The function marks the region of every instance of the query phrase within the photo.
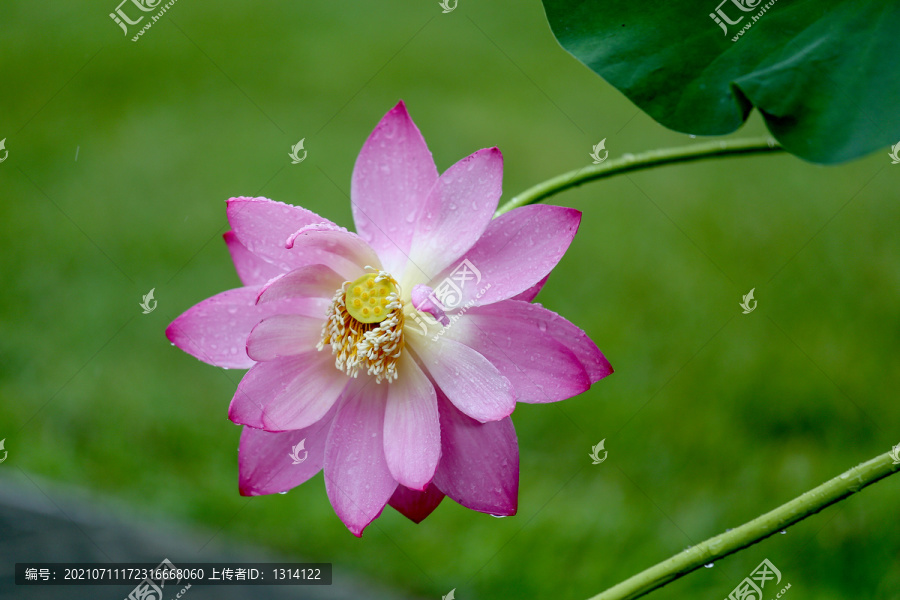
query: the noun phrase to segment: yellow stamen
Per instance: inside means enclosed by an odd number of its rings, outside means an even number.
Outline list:
[[[368,374],[375,376],[377,383],[394,380],[398,377],[396,364],[404,347],[403,330],[404,320],[403,305],[399,298],[399,286],[387,272],[380,271],[365,275],[354,282],[345,282],[341,289],[337,290],[327,313],[321,340],[317,347],[322,351],[327,344],[331,345],[336,367],[352,377],[356,377],[361,366],[366,368]]]

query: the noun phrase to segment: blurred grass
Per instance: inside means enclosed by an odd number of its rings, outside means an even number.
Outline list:
[[[2,5],[1,62],[0,129],[10,155],[0,167],[0,287],[0,433],[10,454],[2,475],[18,468],[126,500],[136,507],[205,525],[240,543],[243,538],[359,572],[432,598],[456,587],[459,598],[584,598],[683,548],[747,520],[900,441],[898,346],[900,281],[898,173],[882,153],[839,167],[821,168],[788,156],[743,158],[666,168],[584,186],[553,200],[585,211],[581,232],[538,300],[586,329],[618,371],[584,395],[562,404],[520,407],[514,415],[521,451],[520,511],[500,521],[445,502],[419,527],[388,508],[359,541],[346,531],[327,502],[321,475],[287,495],[246,500],[237,495],[236,457],[239,429],[226,420],[226,407],[242,373],[209,367],[170,347],[162,332],[169,321],[198,300],[239,284],[219,235],[225,227],[224,199],[238,195],[261,195],[304,206],[349,227],[349,178],[357,151],[380,117],[402,97],[428,141],[440,171],[478,148],[496,145],[505,153],[504,199],[545,178],[586,163],[591,145],[606,137],[610,155],[689,143],[687,136],[663,129],[555,45],[537,2],[463,2],[448,15],[435,3],[179,2],[135,44],[107,18],[115,3],[86,7],[55,0],[34,4],[16,0]],[[656,592],[654,598],[724,597],[765,557],[793,584],[790,596],[894,598],[900,577],[900,527],[895,516],[900,482],[891,478],[787,532]],[[610,459],[593,467],[586,454],[605,437]],[[737,303],[754,286],[759,304],[754,314],[742,315]],[[290,166],[289,147],[305,136],[308,159]],[[154,286],[159,309],[143,316],[137,303]],[[764,133],[755,117],[738,135]]]

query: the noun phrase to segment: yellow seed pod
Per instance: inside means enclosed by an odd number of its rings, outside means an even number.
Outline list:
[[[382,280],[376,284],[375,279],[378,275],[374,273],[368,273],[350,284],[345,293],[345,304],[347,311],[353,318],[362,323],[377,323],[382,321],[391,313],[385,308],[389,304],[388,295],[398,292],[395,286],[390,280]]]

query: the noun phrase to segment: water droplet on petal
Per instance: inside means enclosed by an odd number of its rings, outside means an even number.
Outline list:
[[[506,518],[507,515],[495,515],[493,514],[489,516],[491,516],[495,518]]]
[[[280,491],[282,492],[278,492],[278,494],[283,495],[287,494],[289,492],[285,491]]]

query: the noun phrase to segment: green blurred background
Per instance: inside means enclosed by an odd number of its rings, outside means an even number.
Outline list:
[[[0,482],[22,471],[130,504],[136,511],[218,530],[233,545],[251,542],[352,569],[407,593],[436,598],[456,587],[456,598],[585,598],[694,543],[734,527],[899,442],[900,251],[897,167],[882,152],[851,164],[825,169],[786,155],[730,159],[659,169],[590,184],[551,199],[585,212],[580,233],[538,300],[582,327],[611,360],[617,372],[582,396],[557,405],[520,406],[514,414],[521,454],[520,514],[501,520],[463,509],[448,499],[418,527],[388,507],[360,541],[347,532],[328,504],[321,475],[288,494],[248,499],[237,495],[237,428],[226,419],[227,406],[242,373],[207,366],[170,346],[163,333],[169,321],[201,299],[239,284],[224,244],[226,197],[255,194],[303,206],[350,227],[349,182],[355,156],[380,117],[402,97],[427,140],[440,171],[479,148],[497,145],[505,156],[504,200],[541,180],[590,162],[590,147],[605,137],[610,156],[690,143],[688,136],[664,129],[556,45],[537,1],[460,1],[457,10],[443,15],[437,2],[178,2],[135,44],[108,17],[117,2],[5,1],[0,9],[0,132],[10,156],[0,167],[0,432],[10,456],[0,468]],[[891,478],[781,534],[654,593],[655,598],[722,598],[766,557],[781,570],[791,598],[896,598],[900,584],[900,478]],[[609,459],[591,466],[590,447],[605,438]],[[302,137],[309,157],[292,166],[287,152]],[[757,311],[743,316],[738,302],[756,287]],[[159,307],[145,316],[137,304],[152,287]],[[765,133],[756,116],[736,136]]]

